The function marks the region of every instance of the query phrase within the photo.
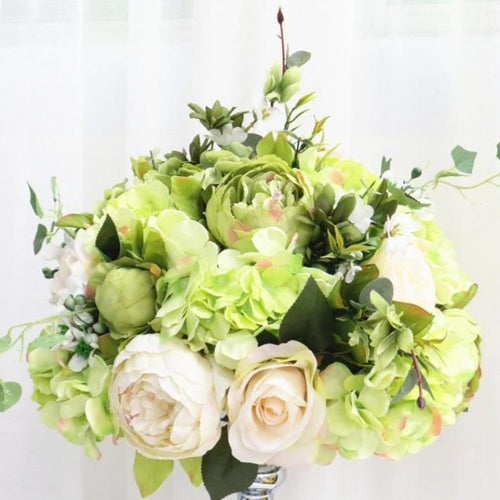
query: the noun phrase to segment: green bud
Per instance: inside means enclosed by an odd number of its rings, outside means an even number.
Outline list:
[[[100,314],[100,320],[106,323],[115,337],[120,338],[147,332],[149,323],[154,317],[156,313],[155,300],[156,300],[155,279],[148,271],[135,268],[115,268],[108,273],[101,285],[96,288],[95,302]]]
[[[75,307],[75,298],[74,300],[73,296],[69,296],[64,302],[63,304],[66,309],[70,311],[74,311]]]

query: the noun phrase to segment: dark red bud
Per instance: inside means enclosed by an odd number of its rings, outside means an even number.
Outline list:
[[[417,404],[418,408],[422,410],[424,409],[426,405],[426,401],[424,397],[423,396],[419,396],[417,400]]]
[[[280,6],[277,15],[277,20],[279,24],[282,24],[284,21],[284,16]]]

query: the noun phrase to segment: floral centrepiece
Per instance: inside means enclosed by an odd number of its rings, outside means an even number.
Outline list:
[[[54,264],[42,270],[51,283],[51,301],[62,308],[28,346],[27,362],[42,420],[72,442],[84,446],[89,457],[99,458],[98,443],[107,437],[126,440],[136,451],[134,474],[143,497],[157,490],[178,460],[196,486],[203,482],[213,500],[251,485],[260,463],[291,467],[331,463],[337,454],[352,459],[376,455],[397,459],[430,443],[466,409],[477,388],[480,375],[479,327],[463,309],[478,289],[459,268],[452,246],[435,223],[432,204],[423,194],[443,177],[468,175],[475,154],[457,146],[452,153],[455,166],[420,185],[421,172],[414,168],[408,181],[393,182],[388,159],[383,158],[380,176],[355,161],[341,159],[324,141],[324,119],[314,119],[312,131],[304,133],[298,123],[314,93],[299,95],[300,67],[310,55],[297,51],[271,67],[264,86],[265,107],[250,114],[215,103],[211,108],[190,104],[191,114],[206,129],[185,150],[142,156],[132,160],[134,179],[109,188],[92,212],[63,214],[55,181],[51,182],[55,204],[50,225],[40,222],[34,242],[35,254],[42,250]],[[0,411],[7,409],[19,398],[20,389],[13,381],[0,384]],[[0,352],[14,345],[17,341],[11,329],[0,341]],[[40,219],[45,218],[35,193],[30,187],[31,206]],[[261,133],[269,116],[283,119],[271,132]]]

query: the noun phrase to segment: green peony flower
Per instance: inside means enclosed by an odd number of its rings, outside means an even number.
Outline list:
[[[111,369],[99,356],[93,356],[88,367],[80,372],[74,372],[67,366],[68,352],[61,349],[35,348],[28,355],[29,372],[34,384],[33,400],[39,404],[42,421],[49,427],[58,430],[70,442],[84,446],[87,455],[92,458],[100,458],[100,453],[96,444],[110,434],[117,434],[117,429],[109,409],[108,391]]]
[[[124,338],[148,331],[149,327],[148,323],[154,318],[156,311],[155,305],[156,295],[154,276],[148,271],[135,268],[114,268],[107,273],[103,281],[96,289],[95,302],[100,314],[101,320],[107,324],[114,338]]]
[[[278,227],[286,233],[289,243],[296,242],[297,250],[303,250],[311,237],[313,226],[309,221],[309,187],[300,171],[292,169],[281,159],[273,155],[267,155],[254,160],[241,161],[240,165],[229,172],[215,189],[207,204],[206,215],[208,228],[217,240],[227,247],[244,252],[256,251],[251,239],[257,229],[269,227]]]

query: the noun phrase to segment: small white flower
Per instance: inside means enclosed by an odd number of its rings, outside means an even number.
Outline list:
[[[241,143],[245,141],[248,135],[239,127],[234,127],[234,129],[232,124],[228,123],[222,127],[222,131],[215,129],[211,129],[208,133],[208,137],[215,142],[221,147],[230,145],[234,142],[239,142]]]
[[[368,229],[370,225],[372,216],[374,212],[373,208],[370,206],[365,204],[360,198],[356,198],[356,204],[354,209],[350,215],[348,219],[361,233],[365,233]]]
[[[355,274],[362,269],[362,267],[358,265],[351,261],[352,262],[346,262],[339,265],[338,271],[344,275],[345,275],[345,282],[349,284],[350,283],[354,280]]]
[[[94,333],[86,333],[76,329],[70,328],[65,334],[65,340],[62,342],[61,347],[66,350],[74,353],[67,366],[74,372],[79,372],[87,366],[94,352],[98,347],[98,335]],[[78,345],[82,342],[88,345],[91,350],[87,357],[75,352]]]
[[[275,106],[262,109],[262,112],[257,112],[258,120],[250,132],[264,136],[271,132],[275,132],[283,129],[286,121],[286,112],[284,106],[276,105]]]
[[[414,241],[414,234],[422,226],[408,214],[400,211],[397,211],[392,217],[388,218],[384,225],[384,231],[389,236],[401,236],[409,242]]]

